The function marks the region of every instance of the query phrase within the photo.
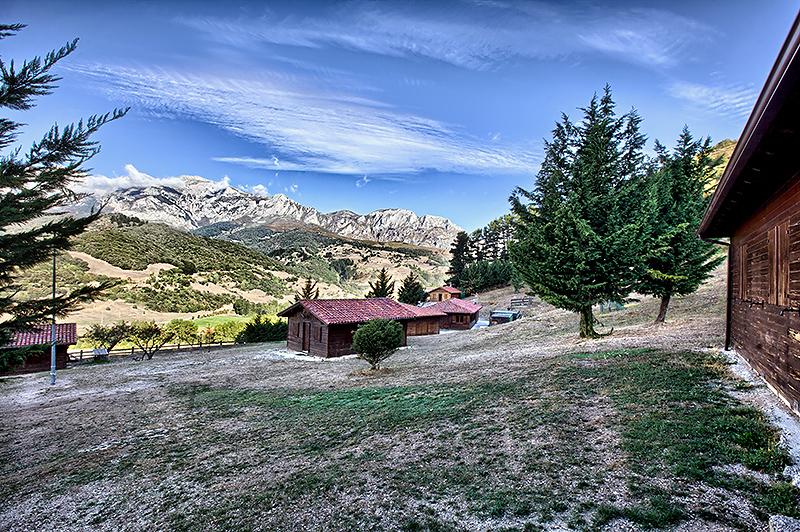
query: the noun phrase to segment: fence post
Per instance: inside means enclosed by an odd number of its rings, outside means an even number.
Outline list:
[[[79,353],[79,361],[82,361],[83,355],[83,349],[81,349]]]
[[[134,354],[134,348],[135,347],[131,346],[131,356],[135,355]]]

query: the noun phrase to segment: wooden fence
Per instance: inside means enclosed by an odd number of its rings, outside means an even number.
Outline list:
[[[232,341],[221,341],[219,342],[213,342],[193,344],[170,344],[162,347],[158,352],[165,352],[176,353],[189,352],[197,350],[237,346],[242,345]],[[85,362],[92,361],[95,355],[94,349],[73,349],[68,351],[69,361],[78,364]],[[116,348],[108,351],[108,357],[115,357],[132,356],[143,353],[142,351],[133,346],[126,348]]]
[[[512,309],[531,306],[534,302],[534,297],[530,296],[525,296],[523,297],[512,298],[510,304],[510,308]]]

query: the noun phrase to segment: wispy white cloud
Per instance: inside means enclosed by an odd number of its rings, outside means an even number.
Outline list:
[[[262,184],[258,184],[251,187],[250,186],[250,191],[254,194],[262,196],[266,196],[269,195],[268,187]]]
[[[125,173],[121,175],[109,176],[98,174],[87,176],[74,185],[76,192],[85,193],[90,193],[96,196],[101,197],[116,190],[132,188],[144,188],[152,186],[164,186],[181,190],[191,185],[211,190],[218,190],[232,187],[229,178],[225,176],[217,180],[213,180],[198,176],[188,175],[157,177],[140,171],[131,163],[124,166]]]
[[[346,174],[402,174],[430,170],[465,173],[485,173],[489,172],[528,173],[536,167],[535,146],[490,145],[467,134],[458,127],[424,117],[398,111],[380,102],[276,77],[264,73],[255,79],[220,78],[212,75],[188,74],[162,69],[84,65],[72,68],[93,80],[115,100],[134,105],[140,110],[165,118],[180,117],[203,121],[264,145],[268,154],[264,157],[218,156],[215,160],[283,171],[310,171]]]
[[[467,2],[443,8],[439,3],[415,7],[377,5],[373,3],[351,2],[320,14],[316,17],[279,17],[269,12],[260,18],[230,19],[204,17],[184,18],[178,22],[204,32],[212,38],[237,46],[252,46],[255,42],[311,48],[334,47],[396,57],[426,57],[469,69],[485,69],[512,58],[546,59],[589,54],[602,54],[630,62],[660,67],[676,65],[690,52],[692,46],[709,38],[715,31],[700,22],[665,10],[616,8],[583,4],[578,7],[564,3],[514,2]]]
[[[728,117],[740,118],[748,115],[757,97],[757,92],[752,86],[715,84],[711,85],[682,81],[675,81],[668,87],[668,91],[671,96],[684,101],[701,110],[713,114]]]
[[[367,185],[371,180],[366,174],[356,180],[355,185],[357,188],[361,188]]]

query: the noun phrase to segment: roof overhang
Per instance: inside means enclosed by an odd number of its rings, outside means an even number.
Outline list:
[[[698,230],[701,237],[710,238],[731,236],[739,226],[793,179],[800,170],[800,93],[800,16],[797,17],[749,117]]]

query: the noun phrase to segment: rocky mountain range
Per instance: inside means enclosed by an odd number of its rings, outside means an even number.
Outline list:
[[[287,224],[317,227],[328,232],[354,239],[384,242],[399,242],[447,250],[461,228],[447,218],[429,215],[420,216],[411,211],[403,209],[383,209],[364,214],[360,214],[345,210],[323,213],[313,208],[297,203],[283,194],[267,195],[252,194],[230,186],[223,186],[200,177],[185,177],[181,187],[159,185],[118,190],[103,198],[106,213],[118,213],[152,222],[159,222],[188,231],[223,222],[233,223],[243,227],[254,226],[286,227]]]

